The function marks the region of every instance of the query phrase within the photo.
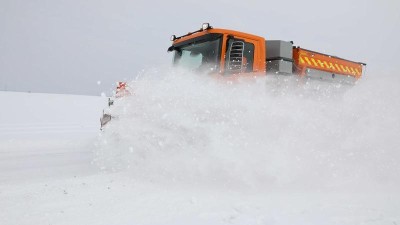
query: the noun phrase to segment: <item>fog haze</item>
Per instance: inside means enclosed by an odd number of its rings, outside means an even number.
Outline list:
[[[31,1],[13,0],[0,0],[0,90],[99,95],[103,92],[110,93],[116,81],[131,79],[143,69],[152,68],[161,68],[171,63],[171,57],[166,50],[170,45],[169,38],[171,34],[181,35],[199,28],[202,22],[209,22],[215,27],[238,30],[259,35],[269,39],[293,40],[295,45],[357,61],[368,63],[366,79],[370,76],[395,76],[397,72],[397,55],[399,51],[400,3],[394,0],[370,1],[318,1],[314,0],[298,1],[230,1],[224,0],[208,1],[160,1],[126,0],[106,1],[102,0],[66,1],[35,0]]]

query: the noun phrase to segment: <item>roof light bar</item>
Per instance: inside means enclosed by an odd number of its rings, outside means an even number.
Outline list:
[[[212,28],[209,23],[203,23],[202,26],[202,30],[206,30]]]
[[[201,29],[198,30],[193,32],[189,32],[188,34],[181,36],[177,37],[174,35],[171,36],[170,40],[173,41],[174,41],[187,36],[200,32],[210,29],[214,28],[212,26],[211,27],[209,23],[203,23]]]
[[[170,39],[170,41],[174,41],[178,38],[174,35],[172,35]]]

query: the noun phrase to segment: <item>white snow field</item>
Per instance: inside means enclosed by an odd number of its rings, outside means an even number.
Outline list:
[[[295,77],[268,77],[227,81],[179,71],[161,72],[150,70],[143,73],[130,83],[135,95],[116,100],[111,110],[115,117],[103,130],[99,132],[99,119],[107,98],[80,96],[0,92],[0,224],[97,224],[191,224],[340,225],[361,224],[400,225],[400,99],[399,78],[394,76],[367,76],[354,86],[299,80]]]

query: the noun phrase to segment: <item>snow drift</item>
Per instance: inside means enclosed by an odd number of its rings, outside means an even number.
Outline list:
[[[293,77],[266,77],[255,80],[241,80],[237,82],[227,82],[189,73],[148,71],[130,83],[136,92],[134,96],[116,101],[111,111],[120,118],[113,120],[99,136],[99,114],[108,99],[96,97],[0,92],[0,99],[4,106],[0,112],[0,224],[94,224],[98,225],[119,224],[324,224],[334,225],[375,224],[400,224],[399,166],[395,163],[398,159],[399,108],[397,84],[398,78],[388,77],[384,79],[366,78],[354,87],[314,82],[299,82]],[[91,164],[94,156],[95,163],[107,172]]]
[[[400,94],[398,87],[399,79],[394,77],[376,77],[371,75],[354,86],[302,80],[296,77],[269,76],[255,79],[242,79],[234,81],[218,80],[206,76],[179,71],[160,72],[156,70],[151,70],[142,73],[129,84],[134,90],[135,95],[117,100],[111,112],[119,118],[113,120],[100,135],[96,145],[94,162],[104,170],[123,171],[137,179],[174,184],[241,189],[295,188],[300,189],[342,189],[349,190],[369,186],[395,186],[400,184],[399,148],[400,144],[400,122],[399,118],[400,102],[397,98]]]

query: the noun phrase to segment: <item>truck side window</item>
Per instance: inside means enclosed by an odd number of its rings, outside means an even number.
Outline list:
[[[229,57],[231,53],[232,52],[229,52],[231,48],[233,43],[238,42],[243,43],[242,46],[243,50],[243,54],[239,54],[240,57],[240,55],[243,57],[242,60],[241,72],[244,73],[253,71],[254,55],[254,44],[237,39],[229,39],[227,47],[226,57],[225,68],[228,73],[234,73],[239,72],[235,69],[229,68]],[[236,51],[233,55],[237,56]]]
[[[254,44],[247,42],[244,43],[244,48],[243,55],[247,62],[244,62],[245,72],[251,72],[253,71],[254,55]]]

